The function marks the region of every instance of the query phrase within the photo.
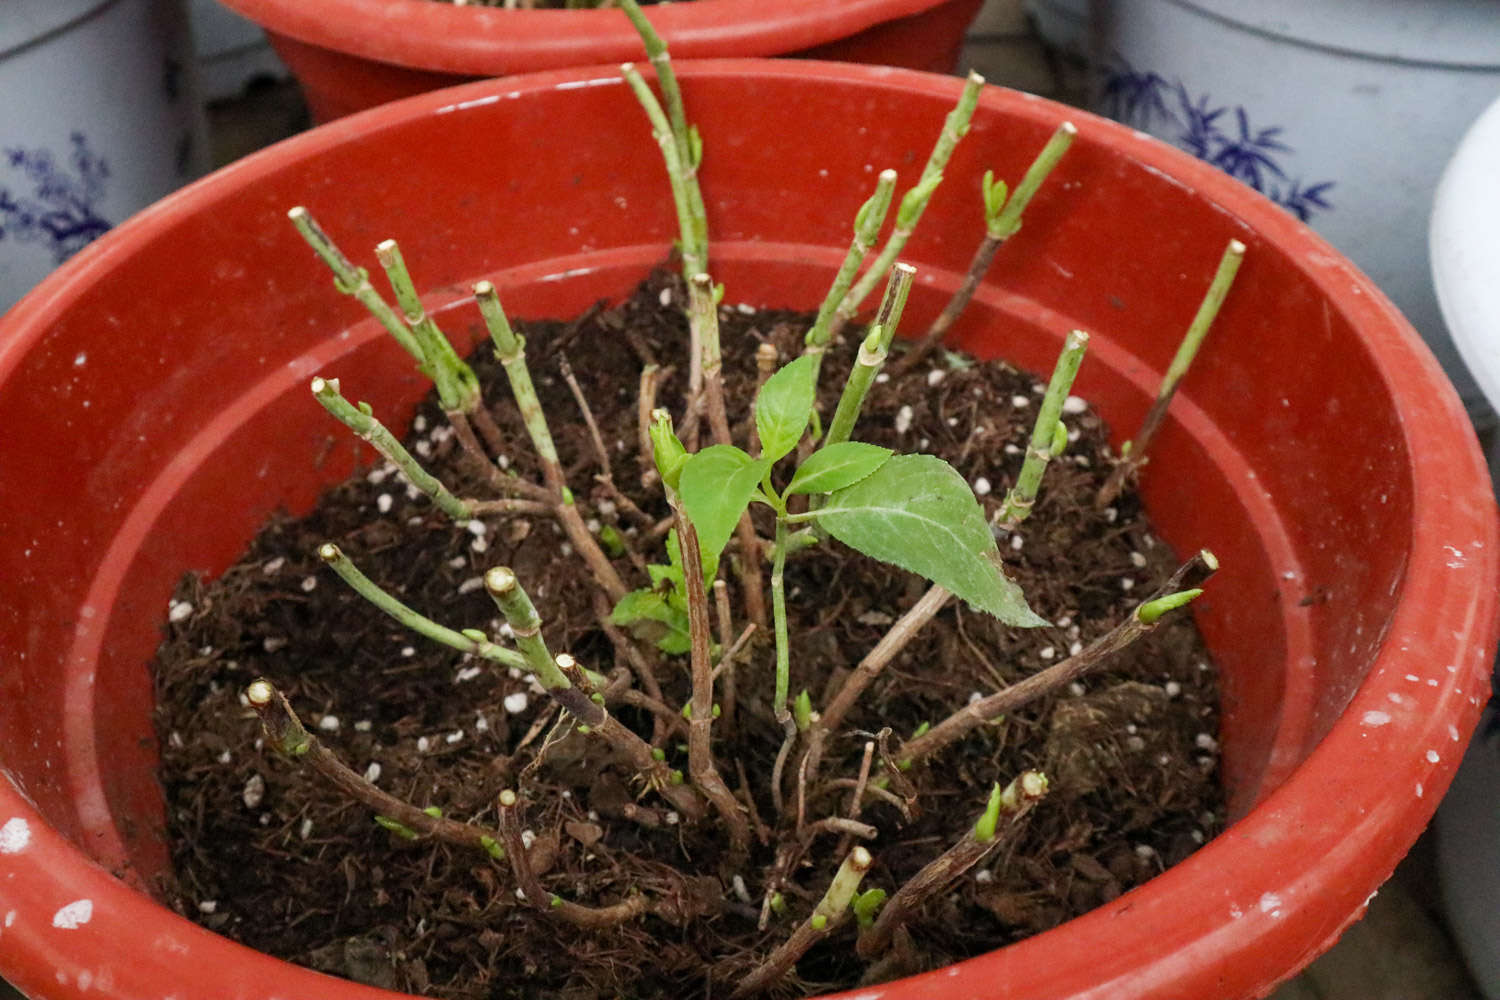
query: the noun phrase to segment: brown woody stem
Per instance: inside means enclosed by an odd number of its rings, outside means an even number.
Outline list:
[[[378,816],[384,817],[417,834],[460,846],[478,849],[498,858],[495,833],[470,824],[434,815],[386,792],[347,766],[303,726],[284,695],[268,680],[261,678],[251,683],[246,690],[246,698],[259,717],[267,741],[278,753],[311,768],[345,795],[370,809]]]
[[[1160,618],[1143,622],[1141,611],[1157,598],[1180,591],[1185,581],[1192,577],[1204,579],[1217,569],[1217,560],[1206,549],[1181,566],[1164,585],[1122,622],[1075,655],[1002,690],[967,705],[923,734],[903,743],[894,755],[897,760],[916,762],[931,756],[980,726],[1066,685],[1095,670],[1112,656],[1158,626]]]
[[[856,947],[860,957],[874,959],[886,950],[896,929],[902,926],[926,901],[939,894],[1007,839],[996,835],[992,824],[987,837],[973,828],[956,844],[924,867],[903,885],[884,905],[871,928],[861,934]],[[1039,772],[1027,771],[1017,778],[999,796],[999,812],[1004,814],[1011,828],[1047,791],[1047,781]]]

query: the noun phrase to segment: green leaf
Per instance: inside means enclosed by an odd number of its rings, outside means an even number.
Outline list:
[[[1019,587],[1004,575],[996,546],[984,513],[965,480],[943,460],[929,455],[898,455],[852,486],[833,492],[825,506],[815,513],[818,523],[839,541],[870,556],[914,572],[942,586],[974,606],[1013,626],[1034,627],[1047,623],[1029,609]]]
[[[614,624],[629,628],[634,637],[653,642],[664,652],[674,655],[685,654],[690,648],[689,624],[685,612],[671,606],[662,595],[650,590],[638,590],[625,594],[611,611],[610,620]]]
[[[827,446],[812,454],[796,471],[786,490],[788,496],[800,493],[827,493],[850,486],[876,471],[891,457],[893,450],[862,442],[843,442]]]
[[[747,453],[731,445],[713,445],[692,455],[682,469],[678,489],[684,510],[697,532],[700,547],[705,564],[718,557],[732,534],[751,497],[770,466],[770,461],[752,459]]]
[[[815,393],[816,357],[804,354],[781,368],[768,379],[757,396],[755,414],[757,429],[760,437],[763,459],[776,460],[793,450],[806,429],[811,415]]]

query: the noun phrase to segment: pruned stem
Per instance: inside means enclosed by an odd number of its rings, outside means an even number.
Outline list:
[[[1022,468],[1015,484],[1008,493],[995,519],[1004,527],[1013,529],[1028,516],[1035,501],[1042,477],[1048,462],[1066,447],[1066,432],[1060,421],[1063,405],[1070,391],[1088,344],[1088,333],[1075,329],[1067,335],[1039,409]]]
[[[482,405],[478,382],[472,370],[461,360],[448,339],[425,311],[396,240],[387,239],[376,246],[376,255],[386,273],[406,324],[417,342],[424,358],[426,372],[433,379],[443,410],[469,414]]]
[[[656,364],[647,364],[641,369],[637,402],[637,412],[638,448],[642,487],[649,489],[659,478],[654,461],[654,450],[650,433],[653,412],[656,408],[657,391],[662,374],[661,369]]]
[[[311,381],[311,390],[322,406],[337,419],[399,469],[408,482],[424,493],[448,516],[461,523],[469,521],[473,513],[469,505],[455,496],[435,477],[428,473],[391,432],[371,413],[367,404],[354,405],[341,396],[339,380],[316,377]]]
[[[940,344],[953,324],[964,311],[992,263],[1001,245],[1021,227],[1022,216],[1031,199],[1072,143],[1078,130],[1071,122],[1063,122],[1048,140],[1008,199],[1004,195],[1005,187],[987,171],[982,182],[986,230],[961,284],[922,339],[892,367],[892,376],[899,375],[911,369]]]
[[[1231,239],[1224,250],[1214,277],[1164,376],[1157,395],[1145,418],[1137,436],[1122,449],[1122,457],[1096,498],[1096,504],[1102,508],[1112,502],[1145,462],[1148,449],[1161,425],[1179,384],[1187,372],[1216,317],[1240,267],[1246,250],[1245,244],[1237,239]]]
[[[794,930],[791,936],[778,947],[736,987],[730,996],[735,998],[753,995],[778,982],[813,945],[833,931],[844,918],[864,876],[874,862],[868,850],[856,845],[845,858],[824,895],[807,919]]]
[[[299,233],[335,276],[335,286],[340,292],[352,296],[364,306],[399,344],[421,364],[425,364],[425,359],[418,343],[398,313],[384,299],[371,283],[366,269],[355,266],[328,236],[305,207],[297,206],[288,211],[288,217]]]
[[[917,183],[903,195],[898,208],[895,226],[877,257],[837,308],[830,324],[829,337],[835,337],[857,313],[860,305],[874,290],[876,286],[898,259],[942,178],[942,173],[958,142],[967,131],[984,82],[983,77],[971,71],[956,107],[948,115]]]
[[[477,826],[436,815],[389,794],[347,766],[303,726],[284,695],[267,679],[254,680],[246,689],[246,698],[259,717],[267,742],[281,755],[310,767],[347,796],[372,810],[377,816],[384,817],[419,835],[429,836],[455,845],[483,850],[494,858],[502,857],[495,834]]]
[[[514,790],[506,789],[500,793],[498,800],[499,823],[506,853],[525,901],[535,909],[579,927],[590,929],[608,928],[634,919],[650,911],[650,901],[643,895],[635,894],[616,904],[605,907],[594,907],[572,902],[547,892],[533,870],[525,846],[519,819],[520,801]]]
[[[596,583],[617,603],[628,590],[571,501],[553,440],[525,360],[524,338],[514,333],[492,282],[482,281],[474,286],[474,294],[511,387],[535,452],[542,467],[544,481],[554,496],[558,521],[570,542],[588,567]]]
[[[702,818],[702,806],[692,791],[674,782],[670,768],[654,758],[651,746],[631,730],[620,723],[579,684],[574,684],[566,672],[576,665],[571,657],[563,653],[554,658],[541,635],[541,620],[533,604],[511,569],[498,566],[485,573],[484,584],[515,634],[518,647],[525,658],[525,667],[533,672],[550,697],[577,719],[579,723],[622,755],[645,780],[691,819]]]
[[[712,751],[713,691],[709,603],[703,577],[700,549],[695,528],[683,513],[675,497],[670,495],[676,520],[677,536],[680,547],[690,636],[691,712],[689,731],[689,775],[718,812],[726,827],[733,857],[742,857],[748,853],[750,838],[749,825],[736,798],[718,772]]]
[[[804,353],[823,354],[828,343],[831,323],[836,310],[844,300],[865,257],[875,242],[889,210],[898,173],[889,167],[879,174],[875,190],[856,213],[853,238],[844,260],[831,285],[805,338]]]
[[[1026,771],[1003,790],[996,786],[985,813],[976,825],[957,843],[924,867],[910,879],[885,903],[873,925],[859,937],[856,948],[862,958],[873,959],[885,951],[895,930],[905,924],[924,903],[939,894],[1001,844],[1005,839],[996,835],[996,822],[1002,813],[1009,824],[1014,824],[1047,792],[1048,782],[1040,772]]]
[[[901,616],[847,677],[813,726],[826,732],[835,732],[841,727],[845,717],[868,687],[889,663],[893,661],[923,627],[946,605],[951,593],[941,586],[934,583],[912,607]]]
[[[685,277],[706,270],[708,242],[706,214],[696,175],[701,157],[701,146],[686,119],[685,108],[666,43],[659,35],[634,0],[621,0],[621,6],[641,37],[648,58],[654,70],[666,104],[667,130],[671,137],[686,180],[688,217],[684,222],[684,230],[692,229],[694,238],[684,241],[684,273]],[[651,107],[643,105],[655,128],[659,126]]]
[[[897,264],[890,275],[879,312],[859,350],[856,362],[849,374],[824,440],[824,447],[848,441],[868,391],[886,358],[900,320],[916,269],[907,264]]]
[[[1184,582],[1191,578],[1205,579],[1217,569],[1217,559],[1207,550],[1203,550],[1176,570],[1166,583],[1122,622],[1073,656],[1002,690],[967,705],[923,734],[904,742],[894,755],[899,761],[915,763],[933,755],[980,726],[990,722],[1070,683],[1098,668],[1113,655],[1156,628],[1160,621],[1158,600],[1180,592]]]
[[[560,498],[565,485],[555,446],[546,417],[536,392],[525,358],[525,339],[513,331],[493,284],[486,280],[476,284],[473,289],[480,311],[506,374],[529,437],[542,468],[544,482]]]
[[[464,653],[509,667],[524,668],[528,665],[526,659],[520,652],[499,646],[476,630],[456,631],[441,625],[399,601],[371,580],[333,543],[325,543],[318,548],[318,556],[363,598],[407,628],[427,638]]]
[[[723,389],[722,360],[717,309],[712,281],[707,273],[697,273],[689,279],[690,308],[697,317],[701,334],[703,401],[715,443],[722,444],[732,443]]]

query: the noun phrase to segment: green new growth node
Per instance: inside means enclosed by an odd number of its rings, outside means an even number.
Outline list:
[[[853,901],[851,908],[856,920],[857,926],[863,929],[873,926],[877,913],[888,897],[885,890],[877,887],[865,891],[858,894]]]
[[[480,841],[482,846],[489,856],[497,861],[505,859],[506,855],[503,847],[492,837],[485,835],[480,837]]]
[[[975,840],[987,844],[994,838],[1001,809],[1002,788],[997,781],[993,786],[984,812],[976,823],[973,833]]]
[[[798,731],[805,732],[811,724],[813,711],[811,698],[809,693],[805,688],[796,697],[793,708],[793,715]]]
[[[1164,614],[1185,606],[1202,594],[1202,588],[1195,588],[1159,597],[1139,606],[1134,614],[1141,623],[1148,625],[1156,623]]]
[[[398,837],[405,840],[413,841],[417,840],[419,836],[417,832],[395,820],[381,815],[377,815],[373,818],[376,824]]]

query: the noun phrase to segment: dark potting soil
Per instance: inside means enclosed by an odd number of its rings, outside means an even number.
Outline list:
[[[237,941],[288,960],[391,989],[445,998],[665,998],[724,996],[811,912],[848,845],[820,836],[786,883],[786,913],[757,930],[762,889],[784,830],[767,789],[782,732],[769,715],[772,648],[756,645],[737,670],[739,709],[732,739],[715,730],[717,761],[731,789],[749,789],[763,833],[748,862],[729,872],[721,827],[680,822],[596,741],[574,730],[529,679],[416,637],[368,605],[319,562],[316,546],[333,540],[370,576],[415,608],[450,626],[498,630],[497,611],[478,581],[487,567],[511,565],[538,605],[549,645],[606,674],[616,665],[615,649],[598,625],[595,589],[548,516],[487,517],[482,535],[455,526],[383,465],[331,489],[313,514],[268,523],[242,561],[216,580],[184,579],[155,665],[161,757],[175,875],[165,897],[183,914]],[[869,798],[859,818],[878,827],[867,886],[894,890],[973,827],[991,787],[1033,767],[1049,775],[1052,790],[980,865],[924,907],[897,949],[873,970],[855,956],[848,924],[809,951],[776,993],[815,992],[933,968],[1019,940],[1103,904],[1187,856],[1220,829],[1215,670],[1188,616],[1179,615],[1085,679],[979,730],[904,776],[916,791],[908,819],[888,798]],[[873,685],[829,748],[821,774],[846,786],[809,791],[809,815],[843,814],[869,735],[889,726],[895,742],[986,694],[1059,662],[1118,623],[1176,567],[1130,492],[1103,512],[1092,501],[1112,464],[1101,420],[1073,405],[1064,419],[1076,441],[1049,469],[1031,520],[1000,543],[1008,570],[1052,627],[1017,630],[954,602],[921,631]],[[609,448],[614,481],[653,519],[667,514],[659,489],[642,490],[635,415],[642,364],[675,365],[658,398],[678,411],[685,378],[681,280],[663,269],[620,307],[594,309],[575,321],[525,323],[529,361],[571,482],[594,525],[616,527],[644,560],[662,562],[661,544],[593,483],[599,462],[558,366],[571,358]],[[873,388],[856,436],[901,451],[935,453],[955,465],[992,513],[1015,477],[1044,386],[1034,375],[943,354]],[[242,692],[259,675],[280,686],[310,730],[352,767],[405,800],[493,830],[500,790],[521,791],[529,859],[549,893],[597,906],[640,892],[661,903],[650,916],[585,932],[520,899],[510,867],[477,851],[393,835],[307,768],[270,752]],[[831,542],[796,554],[787,566],[794,691],[806,686],[818,705],[925,589],[925,582]],[[758,343],[795,357],[806,316],[722,307],[731,420],[742,442]],[[463,496],[481,493],[432,399],[422,406],[406,443]],[[511,448],[502,462],[523,476],[537,473],[499,366],[482,347],[472,359]],[[660,683],[670,706],[689,700],[685,657],[665,658]],[[851,344],[825,364],[823,413],[830,413]],[[652,719],[623,706],[616,717],[650,739]],[[662,741],[672,767],[687,767],[677,734]],[[625,556],[614,561],[633,587],[645,577]]]

